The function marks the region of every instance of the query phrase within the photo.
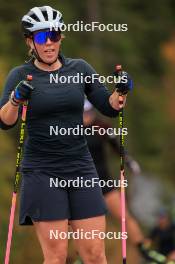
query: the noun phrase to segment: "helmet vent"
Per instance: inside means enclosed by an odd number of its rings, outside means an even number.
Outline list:
[[[23,27],[28,28],[32,27],[33,25],[29,22],[24,21],[26,22],[24,22],[23,20],[22,25]]]
[[[61,18],[60,21],[60,23],[64,23],[63,18]]]
[[[53,11],[53,19],[56,19],[57,15],[57,12],[55,11]]]
[[[40,20],[34,13],[31,15],[31,19],[32,18],[37,21],[39,22]]]
[[[48,15],[47,11],[42,11],[42,13],[46,21],[48,21]]]

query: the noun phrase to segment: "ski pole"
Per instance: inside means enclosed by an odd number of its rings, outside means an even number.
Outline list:
[[[21,123],[20,130],[19,142],[17,150],[16,167],[15,176],[14,187],[14,191],[13,191],[11,207],[9,223],[8,231],[8,235],[6,247],[5,260],[5,264],[9,264],[10,252],[11,247],[12,237],[14,223],[16,204],[17,194],[20,178],[20,165],[22,156],[24,140],[25,131],[26,121],[27,106],[27,102],[23,104],[22,113],[22,119]],[[27,75],[27,80],[30,81],[32,80],[32,76],[31,75]]]
[[[124,183],[125,176],[124,161],[125,163],[124,150],[124,136],[122,130],[123,132],[124,122],[124,110],[122,107],[121,110],[119,112],[119,119],[120,137],[120,171],[121,189],[121,224],[122,234],[126,234],[126,201],[125,192],[125,188],[122,183],[123,181]],[[123,264],[126,264],[126,239],[122,239],[122,256]],[[121,65],[116,65],[116,72],[118,75],[118,77],[121,73],[122,69]],[[123,96],[119,96],[119,104],[122,105],[124,104]]]

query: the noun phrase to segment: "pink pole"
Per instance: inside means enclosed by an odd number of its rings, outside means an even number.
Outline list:
[[[125,206],[126,208],[125,201],[125,188],[122,184],[121,187],[121,219],[122,233],[123,235],[126,231],[126,213],[125,208],[126,210]],[[122,239],[122,256],[125,261],[126,258],[126,239]],[[124,170],[123,170],[119,173],[121,173],[121,183],[124,182]]]
[[[16,205],[17,195],[17,188],[19,183],[20,175],[20,169],[19,171],[21,158],[22,153],[22,149],[24,141],[24,132],[26,119],[27,107],[27,101],[26,104],[23,104],[22,115],[22,121],[21,126],[19,143],[17,157],[16,169],[15,178],[14,189],[12,197],[12,202],[10,214],[9,226],[8,231],[8,235],[6,247],[5,262],[4,264],[9,264],[10,253],[12,238],[14,222]],[[31,75],[27,75],[27,79],[28,81],[32,81],[32,77]]]
[[[8,232],[8,237],[6,247],[5,263],[5,264],[9,264],[10,251],[12,239],[13,228],[14,224],[15,211],[16,205],[16,201],[17,193],[14,193],[13,191],[12,202],[12,203],[10,215],[9,225]]]

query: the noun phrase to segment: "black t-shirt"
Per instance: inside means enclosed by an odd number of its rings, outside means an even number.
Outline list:
[[[27,119],[27,127],[28,135],[25,144],[24,156],[22,166],[24,168],[43,168],[50,167],[55,168],[60,167],[60,165],[82,156],[88,152],[87,144],[84,135],[75,135],[70,131],[63,135],[65,133],[65,129],[83,126],[83,114],[84,96],[86,95],[90,102],[101,112],[105,115],[113,117],[117,116],[118,112],[111,107],[109,103],[109,97],[111,94],[104,85],[97,80],[93,83],[87,83],[83,82],[77,83],[73,83],[73,81],[69,81],[70,83],[55,82],[53,78],[51,83],[51,73],[55,78],[62,76],[66,77],[71,76],[76,76],[78,72],[82,77],[91,76],[96,73],[95,71],[88,63],[81,59],[69,59],[60,54],[60,59],[62,63],[62,67],[58,70],[50,72],[38,69],[31,61],[15,68],[8,75],[3,94],[0,103],[0,108],[7,103],[9,96],[11,92],[21,80],[25,80],[28,74],[33,76],[32,84],[34,88],[34,90],[28,104]],[[0,127],[4,129],[12,128],[11,126],[7,126],[0,120]]]

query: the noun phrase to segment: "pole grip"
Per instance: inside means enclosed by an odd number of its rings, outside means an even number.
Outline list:
[[[122,71],[122,65],[118,64],[118,66],[117,64],[115,68],[117,73],[120,73],[118,72]]]
[[[23,104],[22,115],[22,120],[25,122],[26,121],[27,107],[28,102],[27,101]],[[33,77],[32,75],[27,75],[27,81],[32,81]]]
[[[120,74],[122,71],[122,65],[118,64],[115,66],[115,70],[118,75],[120,75]],[[123,96],[120,95],[119,98],[119,104],[122,105],[123,105]]]
[[[32,75],[27,75],[27,79],[28,81],[32,81],[33,77]]]

